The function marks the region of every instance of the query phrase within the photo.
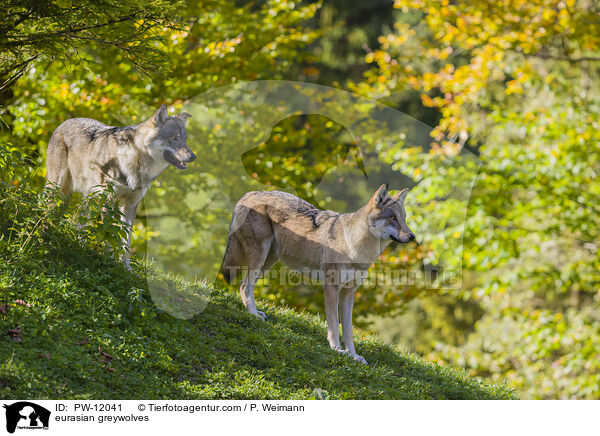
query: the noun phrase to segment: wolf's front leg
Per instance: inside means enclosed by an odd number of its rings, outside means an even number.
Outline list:
[[[344,288],[341,291],[341,301],[340,301],[342,328],[343,329],[342,340],[346,350],[349,354],[355,360],[367,365],[367,361],[361,356],[356,353],[353,342],[352,317],[353,306],[356,287]]]
[[[339,324],[338,313],[339,291],[339,286],[328,284],[324,284],[325,303],[327,327],[327,338],[331,348],[337,352],[344,353],[341,347],[339,337]]]
[[[125,249],[124,253],[122,257],[122,261],[125,267],[131,272],[130,259],[131,241],[131,237],[132,229],[136,213],[137,205],[133,206],[129,205],[120,209],[124,216],[123,219],[126,229],[126,235],[122,239],[122,243]]]

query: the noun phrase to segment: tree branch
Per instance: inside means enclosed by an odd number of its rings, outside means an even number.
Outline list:
[[[8,70],[5,70],[6,74],[9,71],[13,71],[16,69],[20,69],[8,79],[2,82],[0,86],[0,94],[9,87],[19,78],[20,78],[25,71],[29,63],[36,59],[38,55],[36,55],[21,63]]]
[[[523,55],[532,57],[536,57],[544,59],[550,59],[554,60],[567,61],[572,63],[576,63],[585,61],[589,61],[596,62],[600,61],[600,57],[590,56],[572,57],[566,56],[554,55],[547,53],[541,52],[536,53],[522,53]]]
[[[55,32],[30,35],[12,35],[7,38],[12,39],[21,39],[18,41],[8,41],[2,45],[6,47],[19,45],[20,46],[32,44],[38,40],[50,37],[63,36],[68,36],[72,37],[72,33],[77,33],[89,30],[97,29],[128,21],[135,19],[139,13],[144,11],[140,10],[129,15],[105,22],[105,23],[81,27]]]

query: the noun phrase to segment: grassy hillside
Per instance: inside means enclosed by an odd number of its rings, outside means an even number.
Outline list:
[[[335,399],[476,399],[511,398],[515,396],[508,388],[481,384],[464,372],[422,361],[416,356],[393,349],[373,337],[363,337],[357,332],[357,351],[369,361],[368,367],[330,350],[327,344],[324,319],[259,301],[259,306],[268,313],[269,321],[263,322],[246,313],[236,292],[218,288],[210,289],[209,303],[203,312],[190,320],[177,319],[157,308],[150,297],[142,266],[134,264],[134,273],[129,272],[111,258],[92,237],[82,242],[71,225],[61,217],[57,209],[33,192],[27,193],[2,185],[0,217],[0,398],[161,399],[303,399],[319,397]],[[198,285],[183,283],[186,292],[192,295],[208,291]],[[162,276],[165,281],[181,280]]]

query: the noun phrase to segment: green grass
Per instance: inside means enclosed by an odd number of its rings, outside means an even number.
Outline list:
[[[461,371],[422,361],[417,356],[395,350],[371,336],[357,339],[357,351],[370,362],[367,367],[330,350],[327,345],[324,320],[318,317],[265,303],[259,304],[270,316],[265,323],[244,312],[238,293],[218,288],[212,289],[208,305],[203,312],[189,320],[177,319],[155,307],[146,290],[142,274],[131,275],[108,257],[82,251],[54,256],[52,262],[0,266],[1,303],[10,303],[5,314],[0,314],[0,392],[1,398],[128,399],[157,398],[170,399],[305,399],[320,396],[335,399],[477,399],[511,398],[515,395],[507,388],[482,384]],[[18,327],[22,329],[22,342],[15,342],[4,332]],[[113,357],[109,365],[98,350]],[[199,287],[189,284],[188,291],[203,291]],[[19,299],[31,306],[13,303]],[[89,343],[76,345],[82,341],[89,337]]]

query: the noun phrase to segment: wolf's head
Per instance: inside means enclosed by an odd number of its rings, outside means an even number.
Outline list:
[[[381,239],[387,239],[403,243],[407,243],[415,239],[415,235],[409,228],[406,223],[406,213],[404,209],[404,201],[408,193],[408,189],[404,189],[390,198],[388,194],[387,185],[382,185],[375,193],[367,205],[368,211],[368,221],[369,229],[373,235]]]
[[[192,162],[197,157],[187,145],[187,135],[185,125],[187,119],[191,117],[188,113],[183,112],[176,116],[168,116],[167,107],[163,103],[160,107],[149,121],[153,126],[157,133],[150,142],[149,146],[156,151],[161,152],[163,159],[177,168],[182,170],[186,168],[187,163]]]

